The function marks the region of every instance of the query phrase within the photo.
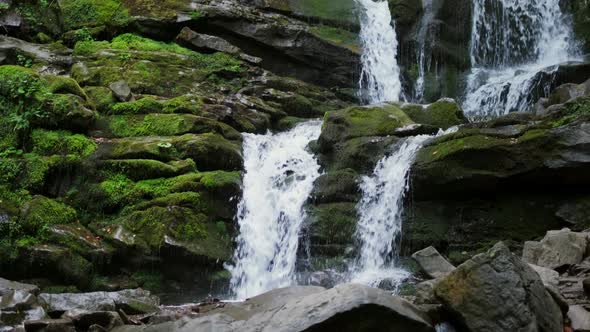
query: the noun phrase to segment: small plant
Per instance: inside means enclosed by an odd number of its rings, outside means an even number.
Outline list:
[[[17,54],[17,63],[18,65],[23,67],[30,68],[32,67],[33,63],[32,59],[23,55],[19,54],[18,56]]]
[[[196,10],[193,10],[195,11],[191,12],[190,16],[192,20],[198,20],[203,17],[203,15],[200,11]]]

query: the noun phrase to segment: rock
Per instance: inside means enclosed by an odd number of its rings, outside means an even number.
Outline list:
[[[419,305],[428,304],[439,304],[440,302],[436,297],[434,290],[436,283],[442,279],[437,279],[427,280],[419,283],[415,285],[416,293],[416,298],[414,303]]]
[[[560,309],[546,290],[537,273],[513,254],[509,250],[503,243],[499,242],[486,253],[480,254],[467,261],[435,285],[435,294],[442,302],[445,308],[453,312],[459,323],[470,331],[548,331],[557,332],[562,331],[563,319]]]
[[[538,273],[545,286],[550,286],[557,287],[559,282],[559,274],[557,271],[532,264],[529,264],[530,267]]]
[[[75,332],[76,330],[72,321],[68,319],[48,319],[46,320],[40,320],[26,321],[24,325],[26,332]]]
[[[570,306],[567,315],[571,323],[571,327],[572,327],[574,331],[586,332],[590,331],[590,313],[582,306],[578,305]]]
[[[299,286],[274,290],[251,299],[243,303],[238,303],[210,312],[202,317],[181,322],[167,323],[150,327],[150,330],[163,331],[221,331],[264,332],[309,331],[318,329],[346,331],[401,331],[434,332],[428,318],[410,303],[385,291],[356,284],[343,284],[328,290],[317,287],[305,287]],[[146,327],[134,327],[126,326],[113,330],[117,332],[146,331]]]
[[[412,257],[418,264],[424,273],[429,277],[433,279],[440,278],[453,271],[456,268],[446,260],[434,247],[431,246],[414,253]]]
[[[572,228],[579,230],[586,229],[590,227],[590,216],[586,213],[590,208],[590,198],[587,196],[583,197],[579,197],[573,200],[569,200],[560,206],[555,215],[562,220],[572,225]]]
[[[131,101],[133,97],[131,91],[131,89],[127,83],[127,82],[123,80],[120,80],[109,84],[109,88],[110,88],[114,95],[119,101],[124,102]]]
[[[455,100],[448,98],[444,98],[428,105],[404,104],[401,105],[402,110],[415,122],[421,124],[433,126],[437,128],[447,129],[450,127],[467,123],[467,120],[460,106]]]
[[[525,127],[510,137],[496,128],[464,128],[455,133],[437,137],[417,153],[416,159],[410,174],[414,198],[420,200],[449,195],[459,195],[468,196],[485,191],[510,191],[517,189],[522,192],[536,187],[539,183],[543,183],[543,188],[551,187],[562,188],[569,191],[575,188],[583,188],[590,183],[590,155],[586,147],[590,142],[590,125],[585,121],[583,116],[572,116],[562,126],[558,120],[546,120],[545,125],[534,129]]]
[[[49,294],[43,293],[38,296],[45,303],[49,313],[56,312],[63,312],[75,310],[96,311],[101,311],[112,312],[121,309],[126,313],[131,315],[138,314],[152,313],[158,310],[159,302],[158,298],[150,294],[150,292],[140,289],[134,290],[125,290],[117,292],[70,293],[58,294]]]
[[[62,318],[66,318],[73,321],[77,329],[85,331],[94,326],[100,326],[103,330],[109,331],[118,326],[124,325],[123,320],[117,312],[111,311],[88,311],[75,309],[65,312],[62,316]]]
[[[180,44],[199,52],[204,53],[222,52],[235,55],[241,53],[240,49],[220,37],[202,34],[196,32],[187,27],[184,27],[176,38],[176,41]]]
[[[582,283],[584,291],[589,298],[590,296],[590,277],[586,278],[582,281]]]
[[[552,269],[562,268],[560,267],[581,263],[587,251],[588,236],[584,233],[575,233],[565,228],[558,231],[548,231],[546,235],[540,242],[530,241],[526,241],[523,251],[523,260],[529,263]]]
[[[568,302],[557,287],[550,285],[545,285],[547,290],[553,299],[557,304],[560,308],[563,315],[566,316],[569,309],[569,304]]]
[[[382,136],[393,135],[397,129],[413,123],[411,119],[397,106],[390,104],[383,104],[360,107],[353,107],[338,111],[327,113],[320,137],[318,140],[319,148],[323,152],[332,150],[336,143],[355,138],[377,136]]]
[[[0,65],[5,64],[17,63],[17,54],[23,56],[23,54],[31,58],[36,62],[45,65],[41,71],[44,73],[59,73],[63,72],[72,65],[71,49],[63,48],[64,49],[52,48],[46,45],[30,43],[22,40],[6,36],[0,36],[0,59],[4,57],[4,60],[0,60]],[[1,17],[0,20],[0,26],[4,26],[1,22]]]
[[[306,81],[327,86],[336,86],[353,87],[360,58],[360,54],[355,32],[337,27],[319,26],[311,27],[303,21],[288,17],[275,12],[261,10],[233,2],[229,3],[218,2],[207,4],[195,4],[195,9],[203,14],[208,27],[220,35],[230,35],[235,37],[231,41],[247,53],[262,58],[262,67],[281,75],[297,77]],[[334,7],[341,6],[335,2]],[[315,8],[319,6],[306,5]]]
[[[39,287],[31,284],[21,283],[15,281],[11,281],[0,277],[0,296],[4,295],[6,292],[13,291],[24,291],[30,293],[34,295],[39,295]]]

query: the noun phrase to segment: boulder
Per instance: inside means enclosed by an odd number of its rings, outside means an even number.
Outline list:
[[[62,316],[62,318],[66,318],[73,321],[77,329],[85,331],[94,326],[99,326],[105,330],[109,331],[118,326],[124,325],[123,320],[117,312],[111,311],[90,311],[75,309],[65,312]]]
[[[587,253],[588,237],[587,233],[576,233],[566,228],[558,231],[548,231],[544,238],[540,242],[532,241],[527,241],[524,246],[523,253],[523,260],[532,264],[551,269],[555,269],[575,264],[581,263]]]
[[[149,331],[209,331],[273,332],[326,330],[351,331],[401,331],[434,332],[428,318],[414,306],[408,302],[385,291],[356,284],[343,284],[328,290],[318,287],[305,287],[299,286],[274,290],[251,299],[243,303],[237,303],[208,313],[203,317],[180,322],[166,323],[149,327]],[[118,332],[147,331],[146,327],[137,327],[125,326],[113,330]]]
[[[126,102],[132,100],[133,96],[131,92],[131,89],[126,81],[122,80],[118,80],[120,81],[116,81],[109,84],[109,87],[113,93],[113,94],[118,100],[122,102]]]
[[[201,34],[194,31],[187,27],[184,27],[176,38],[176,41],[180,44],[199,52],[204,53],[222,52],[235,55],[239,54],[241,50],[224,39],[216,36]]]
[[[406,104],[401,105],[402,110],[415,122],[425,125],[433,126],[437,128],[447,129],[450,127],[467,123],[467,119],[464,114],[459,104],[455,100],[448,98],[444,98],[428,105]]]
[[[571,326],[574,331],[585,332],[590,332],[590,313],[583,306],[579,305],[570,306],[567,315],[571,323]]]
[[[585,105],[579,105],[578,112],[568,116],[565,112],[557,115],[558,119],[548,120],[543,125],[535,127],[523,126],[519,129],[514,127],[494,127],[495,123],[481,124],[474,128],[463,128],[457,132],[438,137],[430,141],[418,153],[410,175],[414,197],[420,200],[443,197],[450,194],[467,196],[484,192],[515,189],[520,191],[541,188],[554,187],[567,189],[584,188],[590,183],[590,155],[586,147],[590,142],[590,127],[582,114],[588,109]],[[574,107],[566,112],[576,112]]]
[[[557,332],[562,331],[563,319],[560,309],[545,288],[541,279],[533,269],[510,252],[504,243],[500,242],[486,253],[477,255],[464,263],[435,285],[435,294],[442,302],[446,309],[453,313],[457,323],[469,331],[536,331]]]
[[[2,278],[0,278],[0,296],[1,296],[8,292],[13,291],[24,291],[30,293],[34,295],[39,295],[39,287],[35,285],[23,283],[12,281]]]
[[[539,266],[533,264],[529,264],[530,267],[538,273],[545,286],[550,286],[557,287],[559,283],[559,273],[555,270]]]
[[[75,310],[96,311],[104,311],[111,312],[120,309],[129,314],[143,314],[158,311],[159,299],[147,291],[140,289],[134,290],[125,290],[117,292],[68,293],[58,294],[51,294],[43,293],[38,296],[44,303],[49,313],[56,312],[63,312]]]
[[[353,107],[333,112],[329,112],[324,119],[324,123],[321,134],[318,141],[321,151],[330,151],[335,143],[355,138],[377,136],[384,136],[393,135],[397,129],[413,123],[413,122],[398,106],[390,104]]]
[[[431,246],[414,253],[412,257],[418,264],[423,272],[429,277],[433,279],[440,278],[453,271],[456,268],[446,260],[434,247]]]
[[[44,320],[32,320],[24,322],[25,331],[28,332],[75,332],[76,330],[74,325],[72,321],[68,319],[48,319]]]

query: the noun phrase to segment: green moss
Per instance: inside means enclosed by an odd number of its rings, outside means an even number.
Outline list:
[[[131,15],[140,16],[155,17],[159,19],[172,20],[176,18],[178,13],[186,12],[190,10],[191,0],[123,0]]]
[[[163,107],[161,103],[155,99],[151,97],[146,97],[135,101],[120,103],[115,104],[112,108],[111,114],[136,114],[157,113],[162,111]]]
[[[461,109],[457,103],[453,101],[443,99],[424,107],[421,105],[406,105],[402,106],[403,111],[416,123],[425,124],[445,129],[460,124],[466,123],[466,119]]]
[[[323,204],[315,207],[311,213],[313,223],[311,227],[312,237],[316,238],[315,243],[324,244],[340,244],[345,245],[349,243],[355,232],[357,222],[356,213],[356,208],[354,203],[335,203],[331,204]]]
[[[202,209],[203,205],[201,201],[201,197],[199,193],[191,192],[183,192],[179,193],[174,193],[135,205],[132,209],[139,210],[145,210],[152,207],[157,206],[161,207],[178,206],[190,208],[198,211]]]
[[[66,94],[68,93],[76,95],[84,99],[84,100],[88,100],[88,97],[84,91],[75,80],[69,77],[64,76],[44,75],[44,80],[48,82],[48,87],[49,92],[53,93],[57,93]]]
[[[106,203],[112,206],[119,206],[119,207],[133,204],[140,200],[144,195],[143,191],[135,186],[135,183],[128,178],[121,174],[113,174],[106,180],[100,183],[100,189],[105,193]]]
[[[163,178],[175,176],[185,173],[196,171],[196,165],[191,159],[175,161],[164,163],[160,161],[148,159],[131,159],[127,160],[106,160],[102,168],[113,172],[122,174],[131,179],[136,181],[141,180],[157,178]]]
[[[36,196],[23,207],[22,219],[21,223],[24,230],[29,234],[38,234],[45,231],[47,226],[58,224],[68,224],[76,221],[77,217],[76,211],[72,208],[60,202],[41,196]]]
[[[102,113],[106,113],[110,112],[112,107],[116,102],[116,100],[112,92],[109,88],[105,87],[98,87],[90,86],[84,88],[85,93],[88,95],[89,99],[94,106],[96,110]]]
[[[168,100],[163,103],[163,107],[162,111],[165,113],[186,113],[190,114],[199,115],[202,113],[201,108],[203,104],[203,99],[197,96],[185,95]]]
[[[329,41],[333,43],[347,48],[355,52],[360,53],[360,47],[358,38],[358,34],[354,33],[350,31],[339,28],[328,26],[322,25],[317,26],[313,26],[310,30],[313,34],[321,38]]]
[[[60,6],[62,11],[64,24],[66,29],[70,30],[87,26],[91,27],[103,25],[118,26],[124,26],[128,24],[129,20],[129,15],[127,10],[119,0],[103,0],[99,1],[87,0],[62,0]]]
[[[110,117],[110,130],[115,136],[122,137],[147,136],[170,136],[184,134],[190,131],[190,124],[186,122],[184,117],[172,114],[151,114],[144,116],[126,116]]]
[[[92,154],[96,150],[97,146],[95,142],[83,135],[79,134],[73,134],[67,131],[49,131],[41,129],[36,129],[32,131],[31,136],[32,152],[43,156],[60,155],[71,155],[77,157],[86,157]]]
[[[395,130],[399,128],[414,123],[398,106],[388,104],[383,106],[352,107],[338,111],[326,113],[319,142],[322,149],[331,149],[333,145],[340,141],[353,138],[376,136],[386,136],[395,134]]]
[[[207,190],[212,190],[234,186],[239,186],[241,183],[241,173],[237,171],[232,172],[220,171],[209,172],[201,173],[201,177],[200,182]]]
[[[354,1],[350,0],[302,0],[298,1],[289,1],[294,11],[302,15],[314,17],[331,21],[337,21],[352,25],[357,23],[357,18],[355,14],[355,6]]]
[[[456,139],[433,145],[423,148],[418,154],[416,161],[422,163],[428,163],[436,161],[463,150],[484,150],[489,149],[495,146],[507,144],[508,140],[504,139],[500,139],[482,135],[475,135],[462,138]]]

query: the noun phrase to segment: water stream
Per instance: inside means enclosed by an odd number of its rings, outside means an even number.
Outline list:
[[[403,199],[408,188],[408,176],[412,163],[417,152],[425,141],[433,136],[421,135],[405,139],[391,154],[379,161],[371,176],[364,176],[361,184],[362,198],[357,207],[359,218],[357,228],[356,237],[360,245],[359,255],[351,271],[351,281],[374,286],[378,286],[382,280],[387,279],[397,283],[408,276],[407,272],[395,267],[395,258],[397,257],[402,224]]]
[[[360,10],[360,16],[361,30],[359,36],[362,48],[362,70],[359,84],[361,97],[370,104],[387,101],[398,101],[402,92],[402,87],[400,79],[400,70],[397,60],[398,43],[395,29],[389,8],[388,0],[355,0]]]
[[[414,102],[424,102],[425,82],[425,75],[430,66],[430,61],[433,38],[429,31],[430,25],[433,20],[436,13],[433,4],[433,0],[422,0],[423,9],[424,11],[420,21],[419,27],[417,33],[417,38],[418,46],[417,50],[418,70],[418,76],[414,88]]]
[[[227,266],[231,273],[231,288],[236,298],[243,299],[257,295],[272,289],[289,286],[295,282],[295,267],[300,231],[305,215],[303,207],[313,188],[313,183],[320,176],[319,166],[313,154],[306,149],[309,142],[318,138],[321,131],[321,120],[313,120],[298,125],[290,131],[276,134],[270,133],[264,135],[244,134],[243,150],[245,173],[243,179],[243,195],[238,207],[237,221],[241,232],[237,240],[238,245],[234,255],[234,266]]]
[[[470,48],[472,71],[468,78],[463,108],[468,116],[473,119],[494,117],[515,111],[526,111],[535,101],[533,97],[543,93],[548,87],[547,83],[542,84],[538,73],[545,71],[550,72],[555,69],[555,65],[579,58],[570,18],[561,11],[558,0],[473,0],[472,34]]]

